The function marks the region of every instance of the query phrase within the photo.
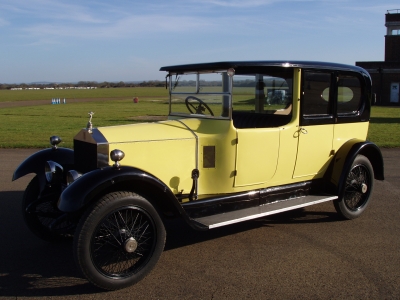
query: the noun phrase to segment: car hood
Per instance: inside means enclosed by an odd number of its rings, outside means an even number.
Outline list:
[[[120,143],[125,143],[151,141],[177,140],[186,139],[194,139],[194,136],[187,127],[180,122],[175,120],[152,123],[145,123],[102,127],[97,128],[98,130],[104,137],[109,144]]]

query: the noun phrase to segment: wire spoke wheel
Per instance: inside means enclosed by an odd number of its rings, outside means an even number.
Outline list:
[[[374,174],[372,166],[368,159],[364,156],[358,155],[355,159],[346,178],[343,194],[342,198],[334,202],[337,212],[347,219],[354,219],[361,215],[369,203],[373,188],[373,184]]]
[[[89,207],[81,219],[77,228],[77,233],[74,237],[74,256],[79,268],[89,281],[101,288],[109,290],[115,290],[129,286],[141,280],[154,268],[164,248],[166,235],[163,223],[156,210],[148,200],[132,192],[121,191],[107,194],[91,207]]]
[[[155,233],[154,224],[150,216],[144,211],[137,207],[124,207],[111,213],[104,218],[94,232],[91,244],[91,250],[93,262],[97,269],[106,276],[113,277],[125,277],[137,271],[149,258],[154,249],[155,243]]]
[[[349,209],[353,210],[357,210],[361,208],[365,204],[368,199],[369,195],[369,188],[371,185],[371,177],[369,173],[367,168],[363,165],[358,165],[353,167],[348,176],[346,180],[344,199],[345,203]]]

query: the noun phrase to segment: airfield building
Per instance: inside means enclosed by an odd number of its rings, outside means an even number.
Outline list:
[[[376,96],[376,105],[389,105],[400,106],[399,92],[400,88],[400,9],[396,9],[394,10],[388,10],[385,16],[385,25],[387,29],[385,37],[385,54],[384,61],[356,62],[356,65],[362,67],[368,71],[371,75],[373,84],[372,91]]]

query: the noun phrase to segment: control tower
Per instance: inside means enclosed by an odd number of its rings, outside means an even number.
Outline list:
[[[388,10],[385,16],[386,35],[385,36],[385,54],[384,61],[356,62],[356,65],[362,67],[368,71],[372,78],[372,92],[376,95],[377,105],[391,105],[400,106],[400,99],[399,95],[400,87],[400,9],[394,9],[392,10]]]

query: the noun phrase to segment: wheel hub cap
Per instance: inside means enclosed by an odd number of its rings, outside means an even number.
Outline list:
[[[124,246],[126,252],[131,253],[135,251],[136,251],[138,245],[136,240],[132,237],[129,238],[125,241]]]
[[[366,184],[364,182],[361,186],[361,192],[364,194],[367,192],[368,188]]]

